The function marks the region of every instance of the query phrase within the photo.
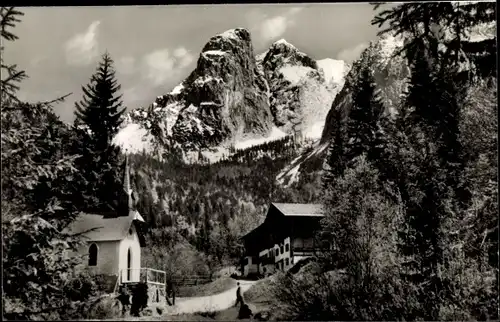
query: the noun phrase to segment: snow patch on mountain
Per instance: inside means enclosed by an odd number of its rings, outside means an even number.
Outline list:
[[[174,88],[170,93],[170,94],[175,95],[180,94],[184,88],[184,86],[182,83],[180,84],[175,87]],[[156,104],[155,102],[154,104]]]
[[[321,60],[317,60],[318,67],[323,71],[325,80],[328,83],[342,83],[346,75],[349,70],[349,66],[342,60],[338,60],[327,58]]]
[[[210,163],[214,163],[219,161],[230,154],[228,149],[223,147],[218,147],[213,149],[209,151],[205,151],[201,152],[201,153],[205,159],[206,158]]]
[[[309,127],[304,134],[305,137],[308,138],[313,139],[317,139],[321,138],[325,122],[324,120],[319,120],[321,121],[316,122]],[[325,117],[326,119],[326,114]]]
[[[287,134],[276,127],[273,127],[269,136],[263,138],[259,138],[251,139],[240,141],[235,143],[234,146],[237,149],[245,149],[254,146],[262,144],[267,142],[276,140],[285,137]]]
[[[485,40],[494,38],[496,36],[496,32],[497,24],[495,23],[485,23],[475,26],[469,30],[465,30],[466,37],[469,41],[474,42],[480,42]]]
[[[201,54],[208,55],[224,55],[228,53],[220,50],[208,50],[210,51],[206,51]]]
[[[230,29],[216,36],[220,36],[224,38],[235,39],[239,39],[238,35],[236,33],[236,29]]]
[[[296,158],[279,173],[276,178],[277,183],[285,187],[292,185],[294,183],[298,182],[300,174],[300,169],[304,163],[308,161],[313,158],[321,158],[325,151],[327,150],[329,143],[320,143],[318,139],[314,145],[312,149],[308,152],[302,153]]]
[[[145,128],[136,123],[131,123],[123,127],[113,139],[113,144],[121,147],[128,152],[132,153],[136,153],[144,151],[149,152],[153,150],[153,143],[154,138]]]
[[[309,73],[314,70],[313,69],[308,67],[302,66],[292,66],[288,65],[284,67],[283,67],[279,70],[283,75],[291,84],[291,86],[294,86],[298,84],[303,78],[307,77],[308,73]]]
[[[404,38],[401,36],[395,36],[388,33],[381,36],[377,43],[378,44],[377,49],[379,50],[379,54],[382,59],[387,62],[391,59],[396,50],[402,47],[404,43]]]
[[[208,76],[204,75],[197,78],[194,82],[194,84],[198,86],[202,86],[206,83],[212,82],[216,82],[218,83],[223,82],[223,79],[219,77]]]

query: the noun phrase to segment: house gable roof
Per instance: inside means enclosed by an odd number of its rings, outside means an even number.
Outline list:
[[[244,240],[248,240],[254,238],[258,238],[263,233],[268,233],[269,218],[270,214],[277,213],[271,209],[274,208],[282,214],[287,217],[323,217],[323,209],[321,204],[311,204],[289,203],[271,203],[270,207],[267,214],[266,220],[260,225],[240,238]]]
[[[321,204],[311,204],[289,203],[271,203],[276,208],[285,216],[308,217],[323,217],[323,210]]]
[[[124,239],[128,236],[128,232],[131,226],[140,222],[144,222],[144,220],[140,214],[136,211],[130,211],[128,216],[122,216],[108,217],[97,214],[80,213],[76,219],[70,225],[67,230],[69,232],[73,234],[80,234],[90,241],[119,241]],[[140,229],[136,229],[142,247],[145,246],[145,241],[144,236],[140,233]]]

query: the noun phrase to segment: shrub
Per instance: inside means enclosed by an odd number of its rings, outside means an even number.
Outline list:
[[[326,273],[316,274],[306,273],[297,275],[285,274],[278,274],[276,281],[271,283],[271,291],[276,303],[278,318],[288,320],[387,320],[402,319],[407,306],[415,302],[405,293],[403,285],[398,284],[396,279],[387,274],[385,278],[373,279],[365,284],[353,283],[350,277],[338,271],[331,271]]]
[[[85,306],[81,317],[87,319],[99,319],[97,320],[106,319],[114,319],[121,316],[123,307],[119,300],[115,297],[110,295],[103,295],[94,299],[89,305]]]

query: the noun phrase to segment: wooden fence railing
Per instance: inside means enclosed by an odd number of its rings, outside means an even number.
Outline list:
[[[213,281],[213,277],[212,279],[210,275],[188,275],[190,276],[172,278],[172,280],[176,285],[181,286],[188,286],[205,284],[210,282]]]
[[[145,282],[150,284],[165,285],[167,281],[166,275],[165,271],[158,270],[150,268],[139,268],[135,269],[124,269],[120,270],[119,275],[119,280],[120,284],[126,283],[130,283]]]

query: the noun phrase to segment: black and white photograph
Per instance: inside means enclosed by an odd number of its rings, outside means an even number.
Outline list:
[[[211,3],[54,5],[36,4],[0,7],[1,36],[1,152],[2,316],[3,320],[156,321],[499,321],[497,28],[496,1],[349,2]]]

